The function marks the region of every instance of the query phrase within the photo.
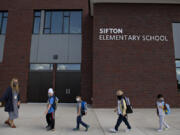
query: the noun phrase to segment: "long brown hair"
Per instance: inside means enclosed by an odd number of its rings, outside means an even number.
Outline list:
[[[13,78],[11,81],[11,84],[10,85],[13,91],[17,91],[15,92],[19,93],[19,82],[17,78]],[[17,85],[14,87],[13,85],[14,81],[17,81]]]

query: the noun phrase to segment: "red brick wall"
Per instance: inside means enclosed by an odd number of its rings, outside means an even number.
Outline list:
[[[162,93],[165,97],[168,103],[173,107],[180,107],[180,94],[177,90],[175,66],[174,49],[172,29],[172,22],[180,22],[180,6],[178,5],[133,4],[97,4],[94,6],[93,49],[93,107],[111,107],[115,106],[116,100],[115,94],[117,89],[122,89],[125,93],[125,95],[129,96],[134,107],[154,107],[157,94]],[[168,36],[168,42],[147,42],[139,41],[98,41],[99,29],[104,27],[115,27],[124,29],[124,33],[139,34],[150,34],[154,35],[159,34],[163,34]]]
[[[90,102],[92,94],[91,83],[92,77],[91,79],[92,71],[92,59],[91,54],[92,48],[91,41],[92,35],[91,37],[92,31],[91,24],[92,20],[89,15],[89,9],[88,0],[17,0],[13,0],[9,1],[5,0],[0,0],[0,10],[8,10],[8,18],[7,31],[6,35],[4,52],[3,63],[0,63],[0,97],[8,86],[12,77],[17,77],[20,81],[20,90],[21,96],[23,101],[27,101],[27,84],[29,67],[30,51],[31,39],[33,23],[33,10],[40,9],[79,9],[83,10],[82,35],[82,86],[81,93],[84,98]]]

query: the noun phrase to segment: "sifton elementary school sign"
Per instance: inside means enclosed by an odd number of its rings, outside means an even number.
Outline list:
[[[141,34],[143,35],[137,34],[134,35],[130,34],[124,34],[123,28],[100,28],[99,31],[99,40],[117,40],[121,41],[119,40],[124,41],[150,41],[163,42],[167,42],[168,40],[167,36],[165,35],[149,35]]]

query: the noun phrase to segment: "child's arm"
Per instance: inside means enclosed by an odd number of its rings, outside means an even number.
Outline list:
[[[46,115],[51,107],[51,104],[48,104],[48,105],[47,109],[45,113]]]
[[[117,106],[114,110],[114,112],[117,112],[118,111],[118,107]]]
[[[80,104],[78,110],[77,115],[80,116],[81,114],[81,106]]]

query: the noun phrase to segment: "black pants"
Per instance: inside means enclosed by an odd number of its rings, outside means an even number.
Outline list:
[[[48,113],[46,116],[46,120],[49,127],[50,125],[51,129],[54,129],[55,123],[55,113],[53,111],[52,113]]]
[[[82,116],[80,115],[81,116],[77,116],[77,124],[76,128],[79,129],[80,124],[86,128],[87,128],[88,125],[82,121]]]
[[[122,122],[123,121],[126,125],[128,129],[131,129],[131,127],[126,117],[127,116],[124,116],[120,114],[118,118],[117,122],[115,126],[115,129],[117,132],[120,125]]]

